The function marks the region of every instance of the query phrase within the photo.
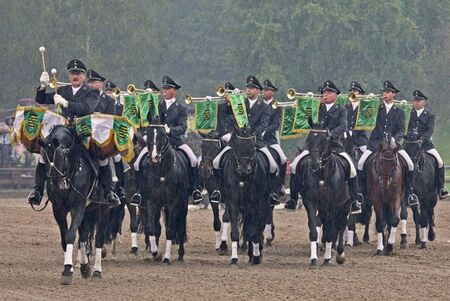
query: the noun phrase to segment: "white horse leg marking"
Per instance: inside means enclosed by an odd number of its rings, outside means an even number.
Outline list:
[[[102,248],[96,248],[95,255],[95,262],[93,270],[101,273],[102,271],[101,263],[102,257],[101,258]]]
[[[253,256],[257,257],[260,256],[259,243],[256,243],[252,242],[253,246]]]
[[[221,232],[219,231],[215,231],[215,248],[218,249],[220,247],[221,243]]]
[[[428,232],[426,227],[422,228],[422,226],[419,230],[420,240],[422,242],[427,242],[427,232]]]
[[[349,246],[353,246],[354,244],[354,231],[350,230],[348,230],[347,237],[347,243]]]
[[[82,264],[87,264],[88,262],[88,258],[86,252],[86,242],[81,242],[80,244],[79,255],[79,262]]]
[[[72,257],[73,253],[73,244],[67,244],[66,247],[66,251],[64,255],[64,265],[69,265],[73,266],[73,261]]]
[[[317,259],[317,242],[315,241],[311,241],[310,244],[311,249],[310,254],[310,259],[313,260],[313,259]]]
[[[221,240],[226,242],[228,238],[228,230],[229,224],[228,222],[224,222],[222,227],[222,231]]]
[[[318,234],[317,243],[318,244],[322,243],[321,242],[321,233],[322,235],[321,231],[321,227],[318,227],[317,225],[316,230]]]
[[[156,243],[156,238],[155,236],[151,236],[149,237],[150,243],[150,248],[152,253],[157,253],[158,251],[158,247]]]
[[[388,243],[391,244],[395,244],[395,238],[397,229],[396,227],[392,227],[390,233],[388,240]]]
[[[170,260],[171,258],[171,250],[172,242],[171,240],[167,240],[166,243],[166,247],[165,252],[164,259],[166,259]]]
[[[331,254],[332,242],[326,242],[326,246],[325,250],[324,259],[331,259]]]
[[[347,225],[346,227],[343,234],[343,239],[345,243],[348,239],[348,230],[349,232],[348,227]]]
[[[273,239],[272,238],[272,225],[270,224],[266,224],[264,231],[264,237],[269,240]]]
[[[383,234],[381,233],[377,233],[377,250],[379,250],[383,251],[384,248],[383,243]]]
[[[406,227],[407,221],[406,219],[402,219],[400,222],[401,226],[401,234],[407,234],[407,229]]]
[[[238,250],[237,252],[238,246],[238,242],[234,241],[232,243],[232,252],[231,259],[238,259]]]
[[[137,240],[137,234],[136,232],[132,232],[131,235],[131,247],[138,247]]]

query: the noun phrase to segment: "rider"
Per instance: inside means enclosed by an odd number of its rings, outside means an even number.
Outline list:
[[[358,100],[358,96],[366,94],[358,82],[352,81],[349,91],[355,94],[356,96],[353,101],[345,106],[347,110],[347,130],[344,134],[344,139],[348,138],[352,140],[354,146],[358,147],[362,153],[367,149],[367,145],[369,137],[369,131],[361,130],[355,130],[356,121],[358,112],[358,108],[360,97]]]
[[[49,84],[50,79],[48,74],[45,70],[40,77],[40,86],[37,90],[35,101],[40,104],[54,104],[59,106],[61,110],[61,115],[70,119],[87,115],[93,113],[98,103],[98,91],[91,89],[84,83],[86,78],[86,67],[79,59],[73,59],[68,63],[67,68],[69,73],[68,78],[71,85],[59,87],[57,91],[59,94],[51,93],[46,93],[46,88]],[[33,190],[28,197],[28,203],[35,205],[39,205],[42,199],[46,178],[45,163],[41,154],[36,168],[35,183]]]
[[[355,214],[361,212],[361,204],[362,196],[359,192],[357,173],[351,158],[344,150],[340,137],[347,130],[347,111],[342,107],[337,106],[336,103],[337,95],[340,94],[340,90],[336,86],[331,80],[327,80],[323,85],[323,102],[320,106],[318,123],[321,128],[327,128],[331,133],[330,145],[333,152],[346,159],[350,167],[350,175],[348,181],[349,190],[353,200],[352,205],[351,212]],[[295,158],[291,166],[291,176],[296,176],[296,168],[303,158],[310,153],[306,149]],[[288,202],[294,207],[286,209],[292,209],[296,207],[298,192],[294,191],[291,185],[291,200]]]
[[[190,177],[193,203],[198,205],[202,200],[202,196],[200,190],[197,188],[199,185],[197,164],[198,162],[197,158],[190,147],[183,141],[181,136],[187,131],[187,109],[182,105],[176,102],[177,90],[182,87],[168,76],[164,76],[162,80],[162,85],[164,101],[159,103],[159,111],[160,115],[159,117],[161,124],[164,124],[165,130],[169,138],[170,143],[172,146],[181,150],[188,156],[191,165],[190,172]],[[135,167],[139,165],[140,160],[144,154],[148,152],[148,148],[144,153],[144,149],[138,157],[135,163]],[[134,205],[138,201],[138,197],[133,200]]]
[[[401,109],[394,104],[394,99],[398,92],[401,92],[388,80],[384,81],[383,96],[384,102],[379,106],[376,125],[370,136],[367,148],[359,160],[357,168],[362,187],[362,191],[365,191],[366,180],[364,168],[365,160],[375,151],[377,151],[383,139],[389,134],[391,135],[391,139],[390,143],[393,145],[398,144],[403,137],[405,132],[405,115]],[[406,177],[406,184],[409,189],[408,205],[412,206],[418,204],[418,198],[413,192],[413,175],[414,165],[408,154],[402,148],[397,152],[404,160],[406,162],[408,170]]]
[[[435,115],[425,109],[425,103],[428,98],[419,90],[415,90],[413,93],[413,110],[411,114],[408,129],[408,134],[411,132],[420,137],[418,137],[422,142],[422,149],[434,157],[438,164],[437,183],[440,200],[449,196],[448,192],[444,190],[445,172],[443,161],[441,157],[435,148],[432,142],[432,136],[434,128]]]
[[[98,101],[98,105],[93,112],[105,114],[114,115],[115,109],[115,100],[109,96],[104,93],[103,89],[104,83],[106,79],[104,77],[94,70],[91,69],[87,71],[87,75],[86,84],[92,89],[99,91]],[[101,183],[108,201],[113,206],[120,206],[120,196],[122,199],[124,197],[124,193],[119,196],[114,192],[115,185],[112,179],[112,173],[111,168],[112,168],[109,164],[109,158],[104,158],[103,156],[99,155],[97,151],[93,150],[94,153],[97,153],[92,157],[97,157],[97,161],[99,165],[99,174],[102,181]],[[93,147],[96,148],[97,146]]]
[[[262,135],[264,131],[267,127],[270,116],[268,107],[265,103],[258,99],[258,95],[263,88],[258,80],[255,76],[251,75],[247,77],[247,84],[245,104],[250,129],[256,138],[256,148],[266,156],[269,162],[271,176],[276,177],[278,168],[277,164],[270,153],[267,147],[265,146]],[[229,144],[219,153],[213,161],[213,165],[215,169],[219,169],[222,156],[232,148],[234,139],[236,134],[235,130],[233,130]],[[278,196],[273,187],[273,188],[269,197],[269,202],[272,207],[278,204]],[[232,115],[231,107],[229,105],[227,112],[228,116]],[[234,129],[238,127],[237,122],[233,120]],[[277,182],[272,178],[271,183]],[[238,92],[237,89],[234,91]]]
[[[286,170],[286,164],[287,158],[284,153],[280,145],[279,138],[279,129],[281,128],[282,114],[282,108],[280,107],[274,109],[271,105],[276,91],[279,89],[273,85],[269,79],[266,79],[263,84],[263,97],[264,101],[269,107],[269,113],[270,117],[269,120],[268,125],[263,133],[263,137],[264,143],[277,152],[280,159],[281,189],[279,194],[285,195],[285,190],[284,185]]]

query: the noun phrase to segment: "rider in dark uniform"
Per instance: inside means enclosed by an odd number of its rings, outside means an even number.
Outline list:
[[[422,149],[434,157],[438,165],[437,177],[436,182],[438,187],[439,195],[441,199],[445,198],[449,196],[448,192],[444,190],[445,174],[445,170],[443,161],[437,150],[435,148],[432,141],[432,137],[434,129],[435,115],[425,109],[425,103],[428,98],[419,90],[414,90],[413,95],[414,99],[413,104],[413,110],[411,113],[408,129],[408,138],[412,133],[414,137],[420,139],[422,143]]]
[[[344,134],[344,139],[351,139],[354,146],[359,148],[362,153],[367,149],[367,145],[370,133],[369,131],[363,130],[355,130],[356,121],[358,112],[359,101],[358,96],[366,94],[365,92],[359,84],[355,81],[353,81],[350,87],[349,92],[353,92],[357,96],[354,101],[344,106],[346,107],[347,113],[347,130]]]
[[[357,166],[363,192],[365,191],[365,183],[366,179],[364,169],[365,162],[372,152],[377,151],[381,143],[388,133],[391,137],[391,144],[396,144],[400,146],[400,141],[402,140],[405,133],[405,115],[403,111],[394,104],[394,98],[400,91],[389,81],[385,81],[384,84],[383,94],[384,102],[379,106],[376,125],[369,138],[367,149],[363,154],[360,159]],[[412,206],[418,204],[417,196],[413,192],[413,175],[414,165],[408,154],[401,148],[398,153],[404,160],[407,165],[408,170],[406,178],[406,185],[409,189],[408,205]]]

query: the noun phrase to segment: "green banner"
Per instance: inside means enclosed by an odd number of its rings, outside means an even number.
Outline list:
[[[159,115],[159,99],[157,94],[153,93],[144,93],[138,95],[139,101],[139,108],[140,124],[143,128],[149,125],[148,117],[152,118],[152,119]]]
[[[363,98],[359,100],[358,110],[356,122],[354,129],[357,130],[366,130],[370,131],[374,129],[376,125],[379,103],[379,99],[376,97],[368,98]]]
[[[294,118],[293,131],[295,133],[302,133],[307,132],[310,128],[308,121],[309,118],[312,118],[312,122],[315,124],[318,123],[319,112],[320,104],[320,99],[313,97],[298,97],[297,102],[297,108],[296,113]]]
[[[195,102],[195,129],[198,131],[211,131],[216,129],[217,126],[218,102],[206,101],[207,100],[199,102]]]
[[[127,117],[132,124],[136,127],[139,127],[140,123],[139,115],[138,98],[136,95],[128,95],[124,96],[124,102],[122,116]]]
[[[79,118],[76,118],[76,131],[81,138],[84,145],[88,150],[89,148],[89,137],[91,137],[92,133],[92,125],[91,118],[90,114]]]
[[[282,118],[281,133],[280,137],[281,139],[285,139],[294,138],[299,136],[301,135],[293,132],[294,121],[296,110],[296,108],[292,107],[284,107],[283,109]]]
[[[336,105],[340,107],[344,107],[348,102],[348,100],[347,95],[338,95],[336,101]]]
[[[396,104],[405,114],[405,135],[408,131],[409,123],[412,110],[413,109],[411,104],[405,103],[396,103]]]
[[[230,102],[232,109],[233,113],[239,128],[243,128],[244,126],[248,124],[248,116],[246,110],[245,99],[244,95],[240,94],[234,94],[230,95]]]
[[[121,151],[125,150],[129,145],[132,145],[132,140],[131,133],[134,132],[130,130],[132,126],[126,119],[114,119],[113,128],[115,140],[115,144],[118,150]]]
[[[23,133],[29,140],[33,140],[39,137],[40,131],[41,126],[45,112],[45,110],[25,110],[24,113],[24,118]]]

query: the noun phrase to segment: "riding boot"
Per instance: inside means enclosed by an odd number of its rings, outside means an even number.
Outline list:
[[[285,185],[286,171],[287,165],[286,163],[282,165],[281,164],[280,171],[280,176],[279,174],[281,181],[281,186],[279,194],[280,197],[284,197],[286,194],[286,189],[284,185]]]
[[[100,166],[99,170],[100,178],[104,191],[105,198],[107,202],[108,203],[109,203],[111,208],[119,206],[121,203],[119,198],[114,192],[114,185],[112,179],[111,171],[109,165],[105,165],[107,166]]]
[[[279,182],[278,176],[277,173],[274,173],[270,175],[270,186],[269,205],[273,207],[274,206],[279,205],[280,203],[278,199],[279,198],[277,192],[275,191],[279,190],[277,183]]]
[[[298,196],[298,192],[295,188],[294,190],[295,184],[298,180],[298,176],[296,174],[292,174],[291,172],[290,179],[290,197],[288,201],[287,200],[284,207],[286,210],[295,211],[295,210],[297,206]]]
[[[203,199],[200,188],[199,177],[199,171],[197,167],[191,167],[190,171],[191,175],[190,174],[192,193],[192,201],[194,205],[196,205],[200,203]]]
[[[351,205],[351,214],[359,214],[363,211],[361,211],[361,206],[363,199],[363,195],[360,193],[358,185],[358,177],[348,178],[348,185],[351,196],[353,200],[352,204]]]
[[[445,168],[443,167],[437,169],[437,183],[439,194],[439,198],[442,199],[447,198],[449,195],[448,191],[446,191],[444,186],[445,180]]]
[[[41,163],[38,162],[37,167],[36,165],[35,180],[35,184],[33,189],[28,196],[27,202],[31,204],[36,206],[40,205],[42,198],[45,184],[46,180],[45,168],[45,164]]]
[[[124,169],[122,160],[118,161],[120,162],[115,162],[114,165],[115,165],[116,173],[118,180],[118,181],[116,184],[115,191],[120,200],[125,198],[125,193],[123,188],[124,184]]]
[[[360,192],[362,195],[366,195],[367,194],[366,187],[366,174],[364,170],[363,171],[357,170],[358,183],[359,185]]]
[[[406,186],[408,189],[408,206],[413,207],[413,206],[417,206],[420,203],[416,194],[414,194],[414,189],[413,187],[414,183],[413,178],[414,180],[414,171],[409,171],[408,169],[406,176]]]
[[[136,170],[135,173],[135,177],[136,193],[134,193],[130,200],[130,205],[136,206],[140,206],[142,201],[141,191],[142,183],[142,177],[141,172]]]

